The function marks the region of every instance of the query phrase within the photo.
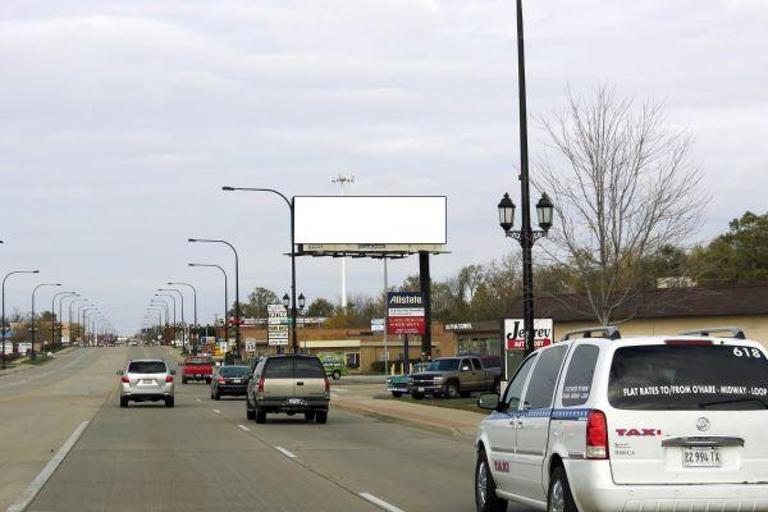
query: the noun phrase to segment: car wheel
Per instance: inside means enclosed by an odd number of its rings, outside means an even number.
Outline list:
[[[310,422],[314,421],[316,417],[316,413],[313,411],[308,411],[304,413],[305,420],[308,422]]]
[[[120,400],[120,406],[121,408],[125,408],[128,407],[128,399],[126,398],[121,397]]]
[[[333,380],[338,380],[341,378],[341,374],[339,370],[335,370],[332,372],[332,376]]]
[[[459,393],[461,397],[462,398],[466,398],[470,397],[471,393],[467,391],[460,391]]]
[[[416,400],[421,400],[424,398],[424,394],[420,393],[416,392],[418,393],[412,393],[411,396]]]
[[[181,382],[182,380],[182,384],[186,384],[188,383],[188,379],[186,377],[182,377]]]
[[[496,495],[496,485],[490,470],[487,458],[484,451],[481,448],[477,457],[475,475],[475,492],[476,510],[479,512],[506,512],[507,508],[507,502]]]
[[[256,414],[255,410],[251,408],[248,400],[246,398],[246,416],[248,420],[252,420],[256,419]]]
[[[557,466],[552,472],[550,479],[549,488],[547,499],[547,512],[579,512],[573,499],[570,489],[566,473],[562,466]]]
[[[256,423],[262,424],[266,422],[266,411],[263,410],[259,408],[257,408],[255,412],[256,419]]]
[[[398,392],[394,391],[396,392],[392,392],[392,396],[395,398],[399,398],[402,397],[403,393],[402,392]]]
[[[170,397],[165,399],[165,406],[169,408],[173,408],[175,404],[175,400],[174,397]]]
[[[328,415],[328,411],[317,411],[316,414],[315,418],[317,423],[319,424],[323,424],[327,423]]]
[[[447,384],[445,394],[447,398],[452,399],[458,398],[460,395],[460,391],[458,385],[452,382]]]
[[[206,384],[210,385],[212,380],[213,379],[207,378],[205,380]]]

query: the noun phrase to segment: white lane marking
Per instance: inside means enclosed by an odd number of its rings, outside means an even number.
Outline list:
[[[338,392],[344,393],[349,391],[348,389],[338,388],[336,388],[335,391]]]
[[[247,432],[251,429],[246,426],[241,424],[238,424],[238,428],[240,428],[242,430]]]
[[[89,421],[81,422],[57,453],[48,463],[27,488],[7,510],[7,512],[21,512],[31,503],[76,443],[89,423]]]
[[[212,409],[215,413],[220,414],[221,414],[221,411],[217,409]]]
[[[291,452],[284,448],[279,446],[275,446],[275,449],[280,452],[284,455],[292,459],[297,458],[297,456]]]
[[[202,403],[202,399],[201,401],[199,398],[195,400],[197,401],[195,402]]]
[[[373,495],[368,493],[359,493],[359,496],[368,501],[372,503],[378,507],[389,512],[404,512],[403,510]]]
[[[331,392],[330,395],[332,397],[338,398],[339,396],[339,395],[333,392]]]

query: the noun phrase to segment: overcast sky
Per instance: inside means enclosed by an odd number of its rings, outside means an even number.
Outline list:
[[[40,276],[14,276],[8,286],[7,309],[28,310],[32,284],[59,281],[89,297],[123,333],[138,329],[153,290],[169,280],[186,280],[199,286],[201,322],[221,312],[221,276],[215,270],[186,268],[188,260],[232,266],[232,256],[224,246],[187,244],[190,236],[228,239],[241,250],[241,296],[258,284],[284,294],[289,285],[287,208],[276,197],[220,192],[221,185],[276,187],[290,194],[333,194],[338,190],[329,179],[342,171],[358,178],[349,191],[358,194],[446,194],[449,198],[449,254],[433,260],[433,277],[442,279],[464,264],[486,262],[516,248],[501,236],[495,206],[506,189],[518,200],[517,82],[513,0],[431,0],[55,1],[3,0],[0,4],[0,240],[0,269],[40,268]],[[565,88],[584,93],[600,83],[614,84],[621,93],[664,99],[673,126],[690,128],[696,139],[694,158],[706,174],[705,186],[712,197],[701,229],[690,238],[703,241],[727,228],[727,221],[747,209],[764,212],[768,178],[768,1],[759,0],[547,0],[526,2],[526,27],[530,112],[540,115],[563,105]],[[340,296],[338,261],[311,259],[299,261],[299,288],[309,299]],[[374,293],[382,286],[381,263],[355,261],[349,264],[349,293]],[[416,258],[392,264],[391,281],[399,281],[419,268]],[[540,155],[543,139],[534,132],[530,151]],[[51,290],[40,290],[40,301],[50,307]]]

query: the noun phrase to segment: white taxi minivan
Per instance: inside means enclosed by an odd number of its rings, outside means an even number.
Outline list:
[[[617,328],[588,328],[567,334],[561,342],[535,351],[521,363],[501,398],[495,394],[480,395],[478,406],[494,411],[481,423],[476,441],[475,499],[478,512],[505,511],[509,500],[542,510],[567,512],[768,511],[768,358],[761,343],[746,340],[742,331],[736,328],[701,329],[672,336],[622,338]],[[730,337],[712,336],[727,331]]]

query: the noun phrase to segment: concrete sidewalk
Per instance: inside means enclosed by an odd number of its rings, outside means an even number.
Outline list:
[[[479,424],[487,415],[481,413],[477,413],[450,408],[408,403],[390,399],[378,399],[371,396],[363,396],[359,394],[332,392],[331,408],[336,407],[347,411],[376,417],[385,420],[389,420],[468,439],[474,438]]]
[[[0,377],[10,375],[35,368],[39,368],[40,366],[25,363],[28,358],[24,357],[9,363],[6,369],[0,368]],[[80,347],[68,347],[53,353],[53,358],[67,354]]]

